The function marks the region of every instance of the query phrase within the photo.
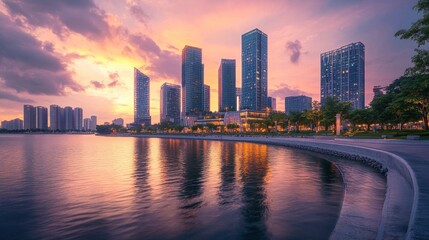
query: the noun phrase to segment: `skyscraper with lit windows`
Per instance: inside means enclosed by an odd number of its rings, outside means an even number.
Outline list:
[[[222,59],[218,71],[218,97],[219,111],[233,111],[237,110],[236,107],[237,103],[236,92],[236,63],[235,59]]]
[[[204,110],[204,66],[202,63],[202,49],[190,46],[185,46],[182,52],[182,114],[186,116],[197,115],[201,114]]]
[[[321,54],[321,100],[322,106],[325,102],[327,97],[335,97],[344,102],[351,102],[353,107],[356,109],[363,109],[365,106],[365,47],[363,43],[359,42],[355,43],[352,43],[337,49],[327,52]]]
[[[161,87],[160,98],[160,122],[170,122],[176,125],[180,125],[180,93],[181,89],[180,85],[172,84],[168,83],[164,83]]]
[[[134,123],[137,124],[151,125],[150,106],[150,78],[144,74],[136,68],[134,68]]]
[[[257,110],[261,111],[266,109],[267,105],[268,67],[268,58],[267,49],[268,45],[267,40],[267,35],[258,29],[255,29],[242,35],[242,90],[241,109]]]

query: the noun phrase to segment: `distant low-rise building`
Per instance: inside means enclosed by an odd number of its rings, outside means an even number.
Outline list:
[[[294,96],[286,97],[285,100],[285,110],[286,114],[290,114],[292,112],[303,112],[307,110],[311,110],[312,106],[312,98],[307,96],[302,95],[300,96]]]
[[[124,119],[120,118],[119,118],[112,120],[112,124],[115,125],[123,127],[124,125]]]
[[[268,97],[267,102],[267,107],[270,108],[271,111],[276,111],[276,98],[274,97]]]
[[[1,127],[2,129],[11,130],[22,130],[23,128],[23,120],[17,118],[9,121],[6,120],[1,122]]]

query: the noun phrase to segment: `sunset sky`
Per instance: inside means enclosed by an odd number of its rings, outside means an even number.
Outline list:
[[[402,28],[408,28],[419,16],[412,8],[417,1],[401,0],[277,0],[264,1],[250,0],[244,1],[222,0],[149,0],[105,1],[78,0],[68,1],[26,0],[1,0],[0,5],[0,120],[8,120],[18,117],[22,119],[22,104],[48,107],[52,104],[84,108],[84,116],[97,115],[100,123],[121,117],[128,123],[133,121],[133,67],[137,67],[151,78],[151,107],[152,123],[159,122],[160,88],[164,82],[181,84],[181,51],[186,44],[202,48],[205,68],[205,83],[211,86],[211,111],[218,109],[217,94],[217,72],[221,58],[232,58],[237,60],[237,87],[241,87],[241,34],[258,27],[268,35],[268,95],[277,98],[277,110],[284,110],[284,97],[293,95],[306,94],[320,101],[320,54],[353,42],[363,42],[366,48],[366,106],[373,99],[372,86],[377,85],[386,85],[403,74],[405,68],[411,66],[410,59],[416,46],[412,41],[395,38],[393,33]]]

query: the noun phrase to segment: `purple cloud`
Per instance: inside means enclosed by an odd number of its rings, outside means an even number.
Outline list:
[[[180,73],[181,59],[180,55],[168,50],[163,50],[149,37],[145,35],[130,35],[129,39],[130,43],[135,47],[138,53],[143,59],[147,60],[151,63],[146,69],[152,72],[156,77],[167,78],[171,78],[179,82],[180,77]]]
[[[1,90],[0,91],[0,99],[10,100],[11,101],[23,103],[33,103],[34,101],[32,99],[24,98],[21,97],[13,94],[12,93]]]
[[[35,0],[28,1],[22,0],[3,0],[3,2],[8,11],[11,16],[23,17],[24,22],[30,26],[50,28],[54,33],[61,37],[68,36],[69,30],[90,38],[101,39],[109,36],[109,25],[106,19],[105,12],[98,8],[92,0],[55,1]]]
[[[83,91],[83,87],[72,79],[71,73],[67,69],[66,65],[61,58],[61,56],[51,51],[54,47],[53,44],[42,43],[32,36],[24,32],[10,21],[8,17],[0,13],[0,28],[3,34],[0,34],[0,44],[1,48],[0,55],[0,86],[10,88],[20,92],[27,92],[31,94],[58,95],[65,95],[65,87],[75,91]]]
[[[288,41],[286,45],[286,50],[290,57],[290,59],[291,63],[296,64],[299,62],[299,59],[301,55],[301,51],[302,47],[300,41],[298,40],[294,40],[296,41]]]
[[[149,17],[140,5],[142,4],[140,2],[132,1],[134,2],[130,2],[127,4],[130,12],[138,21],[144,24],[146,24],[149,18]]]
[[[116,87],[116,86],[120,85],[120,81],[119,83],[120,78],[119,74],[116,72],[114,73],[110,73],[109,76],[110,80],[111,78],[111,82],[106,85],[110,88]]]
[[[92,81],[90,82],[95,89],[101,89],[105,88],[105,87],[104,83],[97,81]]]

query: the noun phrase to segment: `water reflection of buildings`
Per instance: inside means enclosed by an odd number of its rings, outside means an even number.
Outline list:
[[[180,207],[183,210],[182,215],[183,219],[188,223],[193,224],[193,220],[198,216],[197,211],[202,205],[203,201],[201,196],[203,192],[202,186],[204,181],[204,160],[205,150],[207,142],[203,141],[189,140],[191,141],[185,141],[183,148],[187,150],[182,152],[183,156],[183,180],[181,181],[181,185],[179,195],[179,199],[181,200]]]
[[[220,172],[221,182],[218,193],[219,197],[219,205],[226,205],[230,204],[234,202],[235,195],[234,194],[236,177],[235,174],[235,167],[236,155],[235,148],[236,144],[227,142],[221,142],[221,151],[220,155],[221,163],[221,167]]]
[[[243,238],[248,239],[250,238],[255,239],[264,239],[268,238],[267,233],[266,219],[268,211],[267,194],[266,190],[267,180],[269,173],[268,150],[268,146],[264,145],[244,143],[245,144],[240,144],[240,153],[242,157],[240,164],[240,174],[242,185],[242,198],[243,206],[241,210],[242,216],[246,227]]]
[[[150,201],[149,202],[150,190],[150,186],[148,180],[149,174],[148,169],[149,153],[148,140],[141,138],[135,138],[135,151],[134,155],[135,167],[134,177],[135,181],[135,187],[136,203],[141,207],[145,207],[145,208],[149,207]],[[146,206],[139,205],[141,204],[146,204]]]

